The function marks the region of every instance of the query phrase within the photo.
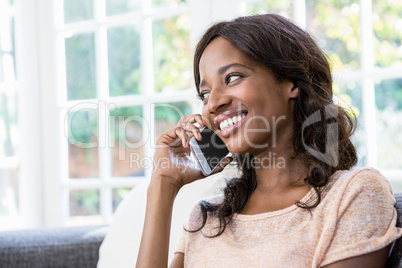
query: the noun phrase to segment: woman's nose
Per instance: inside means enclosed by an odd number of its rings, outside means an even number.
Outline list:
[[[208,112],[212,114],[217,112],[232,102],[230,101],[232,101],[229,95],[224,93],[221,89],[216,88],[210,92],[210,96],[209,97],[207,106],[208,108]]]

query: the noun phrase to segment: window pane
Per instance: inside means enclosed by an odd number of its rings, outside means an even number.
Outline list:
[[[3,59],[2,54],[3,54],[1,50],[0,51],[0,82],[4,82],[4,73],[3,62],[2,57]],[[0,37],[1,39],[1,35]]]
[[[396,159],[402,159],[402,137],[401,133],[402,127],[402,79],[394,79],[390,80],[384,80],[376,84],[375,88],[377,112],[377,126],[378,162],[378,167],[381,169],[402,169],[402,161],[396,161]]]
[[[167,92],[176,91],[189,88],[192,75],[191,72],[189,33],[190,17],[185,14],[173,18],[155,21],[153,23],[153,42],[154,64],[154,69],[155,91],[159,92],[163,91]]]
[[[18,145],[19,141],[18,142],[19,135],[17,117],[18,119],[17,110],[17,93],[11,91],[7,93],[0,94],[0,158],[5,157],[10,157],[17,156]]]
[[[144,168],[151,168],[152,160],[144,158],[144,145],[147,141],[147,137],[143,137],[143,127],[150,127],[142,124],[147,123],[143,119],[142,106],[135,106],[133,107],[124,107],[116,109],[110,113],[110,129],[112,138],[111,142],[114,146],[112,149],[112,157],[113,161],[112,174],[113,177],[131,176],[144,176]]]
[[[11,27],[10,38],[11,44],[10,49],[10,60],[9,67],[8,65],[10,76],[9,74],[10,80],[15,80],[17,76],[16,66],[15,47],[15,21],[13,17],[11,20],[10,29]]]
[[[15,48],[14,31],[14,17],[6,17],[4,18],[0,18],[0,77],[0,81],[11,82],[15,80],[16,78],[15,53],[14,46]]]
[[[14,216],[18,214],[19,206],[19,187],[18,174],[17,169],[11,168],[0,168],[0,216]]]
[[[95,98],[96,96],[96,73],[95,58],[94,33],[87,33],[70,37],[65,39],[66,61],[66,70],[67,92],[67,100],[73,100]]]
[[[174,128],[182,116],[189,114],[192,112],[190,104],[186,102],[176,102],[172,103],[167,103],[155,104],[155,138],[162,134]]]
[[[188,0],[152,0],[152,6],[155,7],[164,6],[168,6],[173,7],[179,5],[177,4],[182,4],[187,3],[190,1]]]
[[[70,112],[68,115],[67,128],[70,130],[68,139],[69,141],[69,178],[85,178],[98,177],[98,143],[97,145],[98,137],[98,124],[97,111],[93,110],[80,110],[76,112]]]
[[[141,0],[106,0],[106,12],[108,16],[119,14],[128,13],[133,12],[140,11],[141,4]]]
[[[117,188],[112,190],[112,201],[113,211],[114,213],[120,203],[124,198],[131,190],[130,188]]]
[[[110,95],[113,96],[135,94],[140,92],[141,77],[140,60],[140,36],[138,27],[130,26],[114,28],[108,29],[108,50],[109,72],[109,81]]]
[[[360,8],[358,0],[306,0],[307,10],[307,30],[315,36],[319,44],[329,56],[332,67],[335,72],[340,72],[346,70],[357,70],[360,66],[360,44],[359,33],[360,29],[359,24],[359,13]]]
[[[93,17],[93,0],[64,0],[64,21],[65,23],[69,23],[92,19]]]
[[[260,1],[253,3],[248,3],[247,6],[247,14],[252,15],[258,14],[275,13],[284,16],[288,18],[292,18],[293,16],[293,1],[291,0],[276,0],[272,1],[266,0],[264,1]]]
[[[402,5],[400,0],[383,1],[381,0],[373,0],[373,22],[374,38],[375,64],[378,66],[402,66]]]
[[[97,225],[103,223],[100,215],[99,200],[99,190],[95,189],[91,189],[87,190],[70,190],[70,214],[69,225]]]

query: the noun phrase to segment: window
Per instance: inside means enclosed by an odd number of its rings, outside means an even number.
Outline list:
[[[46,39],[55,45],[51,48],[56,58],[54,63],[44,67],[43,72],[55,74],[50,86],[54,90],[49,97],[55,102],[48,106],[48,114],[44,114],[44,120],[49,122],[46,134],[49,138],[49,149],[43,158],[53,164],[45,179],[48,188],[45,192],[45,200],[52,200],[51,204],[45,201],[45,225],[74,225],[109,223],[114,210],[130,189],[150,176],[154,143],[157,136],[174,126],[182,115],[198,111],[201,103],[197,99],[192,84],[191,54],[195,41],[212,18],[204,18],[203,14],[208,14],[209,7],[201,2],[183,0],[103,1],[57,1],[47,4],[54,7],[54,14],[49,13],[48,5],[40,7],[48,16],[45,20],[52,23],[46,26]]]
[[[14,223],[14,220],[8,221],[3,220],[3,218],[14,219],[19,216],[19,208],[20,204],[19,199],[19,186],[20,182],[18,173],[18,169],[20,161],[19,153],[20,149],[19,139],[21,138],[19,134],[18,109],[18,99],[20,95],[20,90],[16,70],[15,43],[14,28],[15,30],[15,12],[14,5],[8,1],[2,0],[0,3],[0,220],[0,228],[8,228],[8,225]]]
[[[194,96],[191,87],[190,38],[191,19],[189,15],[190,8],[187,1],[167,1],[88,1],[82,6],[80,1],[65,1],[56,7],[57,70],[58,74],[57,88],[59,103],[57,112],[65,119],[64,127],[68,141],[62,134],[59,141],[61,148],[61,167],[66,173],[60,172],[61,183],[64,194],[65,215],[63,224],[71,225],[98,224],[109,221],[115,208],[129,190],[150,175],[152,151],[156,136],[175,125],[181,116],[192,111]]]
[[[192,56],[195,44],[202,32],[213,22],[232,18],[241,15],[274,12],[292,19],[312,33],[330,58],[335,78],[334,91],[341,101],[355,112],[360,125],[353,140],[359,151],[359,165],[379,168],[392,183],[395,191],[402,191],[402,165],[395,160],[402,157],[402,141],[398,132],[402,126],[402,19],[402,8],[398,1],[328,0],[232,0],[229,9],[226,1],[204,0],[35,0],[28,3],[20,0],[0,0],[0,205],[1,229],[21,227],[60,226],[109,223],[118,204],[131,189],[150,176],[151,158],[156,137],[174,126],[181,115],[200,111],[201,103],[196,99],[192,78]]]

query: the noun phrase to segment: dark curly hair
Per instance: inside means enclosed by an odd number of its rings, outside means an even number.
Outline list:
[[[316,197],[313,202],[295,202],[300,208],[311,209],[320,204],[322,187],[327,184],[331,175],[338,170],[347,170],[354,166],[357,161],[356,150],[350,139],[354,131],[354,123],[351,116],[344,110],[333,102],[332,81],[331,71],[326,56],[309,34],[284,17],[273,14],[265,14],[238,18],[231,21],[220,22],[210,27],[201,38],[196,48],[194,58],[194,75],[197,91],[200,81],[199,63],[204,50],[215,37],[222,37],[228,40],[254,61],[258,62],[270,70],[278,82],[289,80],[298,88],[298,96],[296,100],[294,110],[293,157],[304,162],[307,167],[307,176],[303,181],[316,191]],[[223,202],[218,204],[201,201],[200,205],[203,221],[201,227],[189,232],[197,232],[205,226],[208,216],[218,217],[221,227],[215,237],[223,233],[227,225],[231,221],[233,214],[239,212],[245,205],[251,193],[255,190],[257,183],[255,172],[252,164],[254,158],[250,155],[238,155],[234,156],[242,173],[241,177],[228,180],[223,191]]]

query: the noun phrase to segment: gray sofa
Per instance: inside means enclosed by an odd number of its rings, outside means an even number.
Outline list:
[[[17,231],[0,232],[0,268],[85,268],[92,268],[96,266],[99,256],[99,248],[107,232],[107,226],[93,226],[89,227],[44,228],[40,229]]]
[[[99,248],[107,232],[107,226],[93,226],[88,227],[52,228],[31,230],[0,232],[0,268],[88,268],[96,267],[99,256]],[[391,255],[387,263],[387,267],[402,267],[402,238],[396,241]],[[402,227],[402,193],[395,194],[396,202],[396,207],[398,214],[398,219],[397,226]]]

